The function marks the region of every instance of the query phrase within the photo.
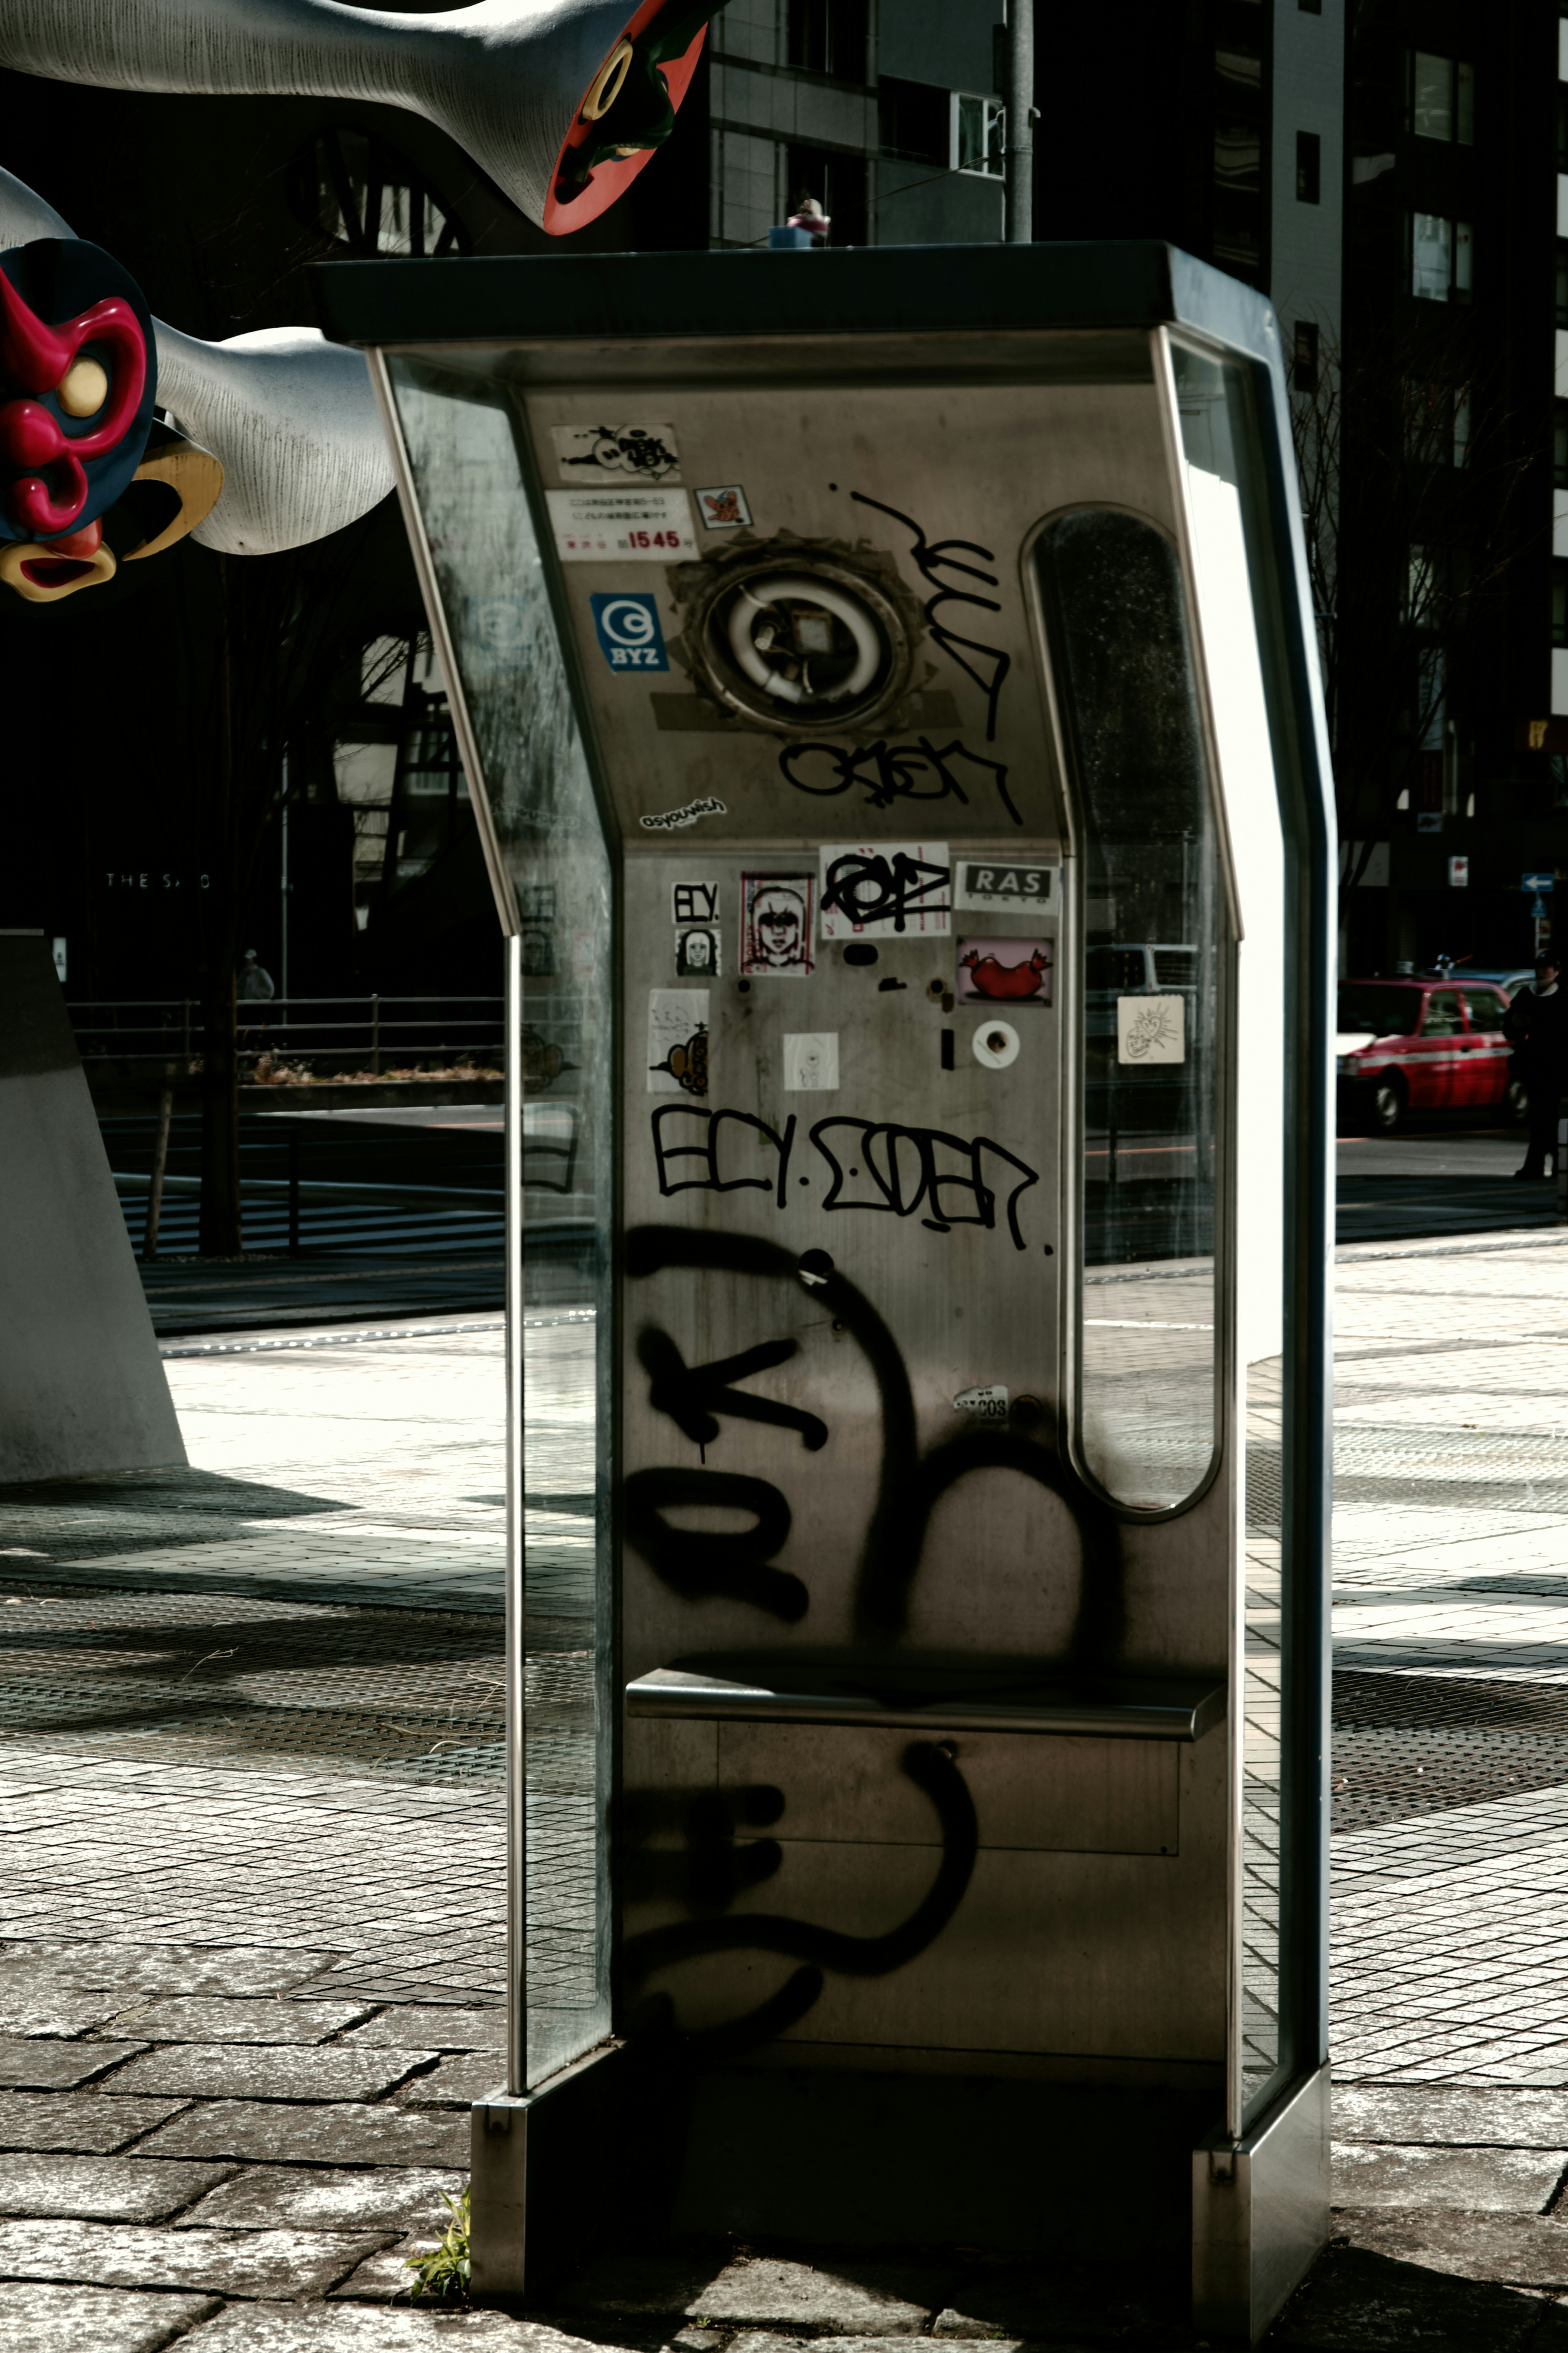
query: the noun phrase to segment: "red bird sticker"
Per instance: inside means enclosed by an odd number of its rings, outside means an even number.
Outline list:
[[[957,997],[959,1003],[1050,1004],[1054,944],[1045,939],[984,937],[959,940]]]

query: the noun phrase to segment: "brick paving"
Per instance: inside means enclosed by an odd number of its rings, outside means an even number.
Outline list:
[[[584,2276],[549,2321],[406,2308],[402,2256],[430,2239],[464,2170],[468,2101],[500,2072],[502,1868],[497,1704],[501,1560],[500,1335],[493,1329],[180,1355],[169,1366],[195,1470],[6,1494],[0,1520],[0,1600],[12,1654],[0,1771],[0,2350],[384,2353],[447,2338],[567,2353],[572,2342],[758,2353],[908,2342],[1188,2345],[1179,2316],[1115,2284],[984,2265],[809,2263],[795,2251],[709,2249]],[[1335,1640],[1356,1712],[1336,1767],[1334,2003],[1339,2242],[1276,2333],[1297,2347],[1568,2345],[1568,1250],[1551,1232],[1340,1253]],[[582,1480],[563,1388],[535,1482],[566,1530]],[[565,1315],[549,1346],[582,1345]]]

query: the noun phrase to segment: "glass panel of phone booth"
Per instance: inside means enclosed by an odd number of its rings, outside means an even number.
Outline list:
[[[1203,740],[1194,662],[1175,543],[1144,519],[1115,509],[1080,508],[1047,524],[1037,544],[1053,654],[1056,691],[1079,793],[1083,849],[1081,1313],[1077,1440],[1088,1472],[1119,1504],[1145,1512],[1173,1509],[1197,1491],[1210,1470],[1215,1437],[1215,1160],[1220,918],[1210,776]]]
[[[609,1686],[612,1639],[609,1547],[614,1009],[610,861],[550,608],[509,405],[498,389],[420,360],[394,356],[387,368],[447,642],[472,727],[483,794],[521,935],[523,1261],[522,1398],[512,1402],[525,1486],[521,1605],[525,1683],[526,1854],[521,1968],[527,2041],[517,2091],[530,2088],[602,2041],[609,2030],[609,1910],[605,1844],[614,1716]]]
[[[1289,1800],[1283,1785],[1290,1632],[1284,1514],[1286,1113],[1284,1077],[1289,942],[1284,849],[1289,799],[1278,788],[1269,693],[1256,612],[1268,607],[1272,554],[1263,543],[1256,433],[1246,372],[1172,339],[1171,352],[1184,468],[1187,519],[1217,758],[1224,780],[1226,833],[1242,934],[1237,954],[1236,1235],[1238,1368],[1247,1439],[1240,1618],[1243,1692],[1237,1859],[1233,1929],[1239,2013],[1232,2019],[1243,2123],[1262,2113],[1276,2084],[1300,2063],[1291,2025],[1303,1991],[1288,1920]]]

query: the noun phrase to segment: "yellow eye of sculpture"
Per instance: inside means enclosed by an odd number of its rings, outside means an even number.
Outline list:
[[[61,409],[68,416],[79,418],[90,417],[101,408],[109,394],[109,377],[102,365],[91,358],[79,357],[72,364],[56,388]]]

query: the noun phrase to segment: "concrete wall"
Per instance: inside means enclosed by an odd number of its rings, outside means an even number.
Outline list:
[[[185,1454],[127,1231],[47,940],[32,934],[0,934],[0,1483],[184,1463]]]

